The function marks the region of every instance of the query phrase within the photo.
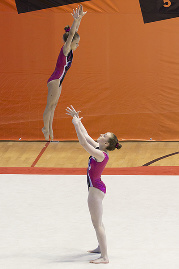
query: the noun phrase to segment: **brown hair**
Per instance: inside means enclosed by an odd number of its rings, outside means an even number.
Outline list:
[[[65,32],[63,36],[64,43],[65,42],[66,42],[68,38],[70,30],[70,26],[68,25],[64,28]],[[79,35],[76,31],[73,37],[73,38],[72,42],[75,38],[79,37]]]
[[[110,151],[112,151],[116,149],[116,148],[119,149],[123,146],[120,144],[119,143],[119,142],[115,134],[111,133],[112,135],[108,140],[109,145],[108,145],[106,149]]]

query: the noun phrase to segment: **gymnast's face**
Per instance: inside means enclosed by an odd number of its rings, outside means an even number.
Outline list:
[[[76,39],[75,37],[71,44],[71,48],[73,51],[76,50],[79,45],[80,37],[76,37]]]
[[[97,141],[99,144],[100,145],[104,147],[106,147],[110,144],[108,142],[109,138],[112,138],[112,134],[109,132],[108,132],[104,134],[101,134],[99,138],[98,137]]]

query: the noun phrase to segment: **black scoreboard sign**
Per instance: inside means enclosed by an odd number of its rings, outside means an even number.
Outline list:
[[[177,17],[179,17],[179,0],[139,0],[142,12],[144,23],[148,23],[157,21],[169,19]]]

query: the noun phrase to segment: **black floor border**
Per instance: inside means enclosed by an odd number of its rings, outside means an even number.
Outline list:
[[[165,158],[167,158],[174,155],[179,154],[179,152],[174,152],[176,153],[173,153],[166,155],[163,156],[153,160],[141,166],[148,166],[156,162]]]

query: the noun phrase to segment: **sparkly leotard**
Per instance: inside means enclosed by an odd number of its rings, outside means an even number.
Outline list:
[[[63,52],[63,47],[62,47],[58,57],[55,69],[53,73],[49,79],[48,79],[47,83],[53,80],[58,79],[59,79],[59,86],[61,85],[64,78],[67,72],[71,66],[73,57],[73,53],[72,49],[66,57]]]
[[[100,190],[105,193],[106,193],[106,188],[105,184],[101,180],[101,175],[109,159],[107,153],[103,152],[103,153],[105,157],[103,161],[101,162],[97,162],[97,160],[92,156],[89,157],[88,167],[87,172],[87,178],[88,190],[89,188],[90,187],[94,187]]]

